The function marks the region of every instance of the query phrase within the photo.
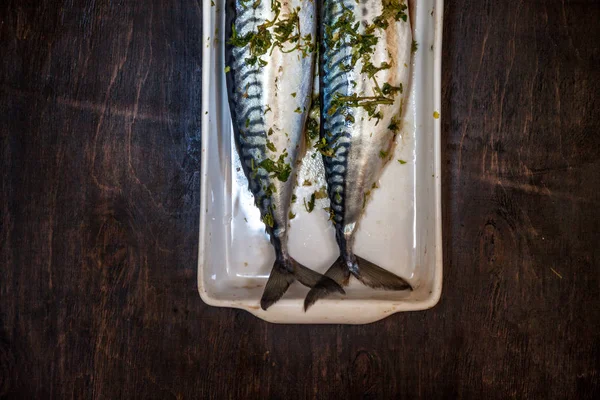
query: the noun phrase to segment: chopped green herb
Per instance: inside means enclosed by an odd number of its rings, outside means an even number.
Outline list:
[[[267,145],[266,143],[267,148],[273,152],[276,152],[277,150],[273,142],[272,142],[268,140],[267,141]]]
[[[311,106],[306,124],[305,132],[307,137],[307,140],[312,143],[312,141],[318,138],[319,134],[320,112],[320,105],[319,96],[313,96]]]
[[[272,194],[277,192],[276,186],[272,183],[270,183],[268,187],[265,190],[265,192],[266,196],[270,197]]]
[[[381,115],[377,110],[377,106],[381,104],[392,105],[395,100],[382,96],[359,96],[355,93],[348,96],[341,95],[340,93],[336,93],[331,101],[329,110],[328,111],[328,115],[332,115],[337,112],[338,109],[342,107],[361,107],[365,109],[370,117],[380,119]]]
[[[403,87],[401,82],[399,86],[393,86],[386,82],[382,85],[382,89],[381,90],[383,95],[394,95],[398,93],[403,93]]]
[[[406,22],[409,16],[406,14],[407,6],[403,0],[382,0],[383,10],[382,8],[382,13],[379,17],[375,18],[375,24],[379,27],[385,29],[388,25],[387,21],[391,18],[396,21],[402,21]]]
[[[224,69],[224,71],[226,74],[230,72],[231,69],[230,66],[226,66]]]
[[[381,150],[380,149],[379,155],[381,159],[382,157],[382,159],[387,157],[388,156],[388,152]]]
[[[342,198],[339,192],[336,192],[334,198],[336,202],[337,203],[341,203],[342,199]]]
[[[285,162],[285,157],[287,154],[284,150],[284,153],[280,155],[276,162],[270,159],[265,159],[260,163],[260,167],[264,168],[268,172],[272,174],[271,176],[276,178],[283,182],[287,181],[291,173],[291,165]]]
[[[268,136],[270,136],[274,133],[272,128],[269,128],[268,132]]]
[[[304,200],[304,206],[308,213],[312,212],[314,210],[315,202],[315,193],[312,193],[308,203],[307,203],[305,198]]]
[[[307,121],[306,130],[306,134],[309,140],[311,141],[315,139],[319,136],[319,121],[313,118],[309,118]]]
[[[295,215],[292,211],[289,211],[288,217],[290,220],[295,218],[296,217],[296,213]]]
[[[312,184],[312,182],[310,180],[306,179],[305,179],[302,185],[303,186],[311,186]]]
[[[401,164],[406,164],[407,162],[403,160],[399,159],[397,161]]]
[[[383,116],[378,109],[379,105],[389,105],[394,103],[393,96],[402,92],[401,86],[395,87],[386,82],[381,87],[375,76],[379,71],[391,68],[391,64],[384,61],[378,66],[373,64],[372,60],[379,37],[374,33],[376,29],[385,29],[389,26],[390,20],[401,21],[407,21],[407,6],[403,0],[382,0],[382,13],[374,19],[372,24],[365,24],[362,33],[359,29],[362,23],[357,21],[353,11],[342,6],[343,10],[335,22],[324,29],[324,44],[332,50],[341,49],[341,45],[350,46],[352,56],[348,64],[344,64],[340,69],[351,70],[360,59],[362,63],[361,73],[374,82],[373,92],[377,96],[360,96],[356,93],[344,96],[338,93],[334,97],[327,114],[332,115],[341,109],[343,114],[347,116],[347,121],[352,122],[353,116],[348,117],[348,107],[361,107],[366,110],[370,118],[377,118],[377,124]],[[351,84],[356,88],[356,82],[352,81]],[[391,54],[387,52],[391,59]]]
[[[388,129],[393,132],[398,132],[399,128],[399,122],[394,118],[392,118],[389,125],[388,124]]]
[[[329,218],[328,220],[332,222],[333,225],[337,224],[336,223],[334,217],[335,217],[335,213],[333,209],[330,207],[325,208],[323,209],[329,213]]]
[[[292,194],[291,203],[295,203],[297,199],[297,196],[294,194]]]
[[[273,37],[269,28],[272,27],[279,16],[281,4],[276,0],[272,4],[272,8],[275,13],[275,18],[271,21],[267,20],[262,24],[258,26],[256,31],[250,32],[243,36],[239,36],[235,28],[235,24],[232,24],[232,34],[229,40],[229,44],[236,47],[242,47],[249,46],[250,53],[250,57],[245,59],[246,63],[251,66],[258,64],[261,67],[267,64],[261,57],[267,53],[273,44]],[[260,2],[254,3],[257,7]]]
[[[245,127],[248,128],[250,124],[250,120],[248,117],[245,122]]]
[[[271,228],[273,228],[274,224],[274,219],[272,214],[270,210],[268,213],[263,216],[262,221],[264,224]]]
[[[339,138],[340,137],[337,138],[333,141],[329,143],[327,141],[323,136],[320,141],[317,141],[313,147],[319,151],[323,156],[328,157],[333,157],[337,149],[337,146],[335,149],[331,147]]]
[[[301,111],[300,107],[298,107],[293,111],[296,113],[302,114],[300,113],[302,113],[302,109]]]
[[[296,92],[292,93],[291,92],[291,96],[295,98],[297,94]]]
[[[322,199],[327,198],[327,191],[325,186],[324,186],[314,193],[315,197],[315,199]]]
[[[415,54],[414,53],[418,50],[418,45],[417,41],[413,40],[411,44],[411,53]]]
[[[312,35],[308,34],[304,36],[301,36],[299,12],[301,7],[298,7],[291,11],[286,17],[281,19],[275,23],[273,30],[275,41],[271,50],[271,53],[275,47],[279,47],[283,53],[289,53],[295,50],[300,50],[304,58],[305,57],[316,49],[312,41]],[[284,49],[283,44],[289,43],[294,46],[288,49]],[[276,0],[272,4],[279,4],[277,7],[281,4]]]

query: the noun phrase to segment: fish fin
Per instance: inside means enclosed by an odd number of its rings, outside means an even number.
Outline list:
[[[320,281],[310,290],[305,299],[304,306],[305,311],[318,300],[327,296],[331,293],[338,292],[342,294],[346,294],[342,287],[343,286],[347,285],[349,276],[347,272],[347,269],[342,258],[339,257],[328,270]]]
[[[264,311],[279,300],[287,290],[292,282],[297,279],[301,284],[311,288],[320,285],[328,288],[332,291],[344,292],[340,285],[330,278],[328,278],[304,266],[290,257],[285,265],[282,261],[276,261],[274,265],[266,285],[261,301],[261,307]]]
[[[278,261],[275,261],[263,293],[261,300],[261,309],[266,310],[272,305],[280,299],[287,290],[292,282],[295,280],[294,275],[286,269],[282,262]]]
[[[389,290],[412,290],[412,286],[407,281],[400,277],[366,260],[360,257],[356,256],[358,267],[357,272],[352,272],[353,275],[360,281],[367,286],[374,288]]]

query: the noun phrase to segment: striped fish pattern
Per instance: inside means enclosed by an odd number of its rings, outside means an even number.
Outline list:
[[[321,138],[328,150],[323,157],[330,201],[331,218],[335,224],[336,238],[340,251],[340,256],[325,275],[343,286],[348,284],[350,275],[354,276],[367,286],[391,290],[411,290],[411,286],[407,281],[354,254],[353,248],[355,234],[370,191],[377,182],[393,148],[397,129],[390,129],[402,116],[402,105],[406,98],[404,93],[397,93],[389,103],[378,105],[381,114],[376,117],[365,108],[348,104],[340,106],[336,99],[355,95],[367,98],[383,97],[371,79],[363,70],[362,58],[352,67],[353,55],[356,51],[340,32],[326,27],[335,27],[340,18],[350,18],[352,29],[363,35],[366,27],[382,14],[384,4],[390,5],[390,0],[322,0],[322,33],[320,38]],[[378,38],[371,57],[371,62],[376,66],[390,64],[389,68],[378,71],[375,75],[377,81],[387,83],[394,87],[407,86],[409,80],[412,36],[410,22],[391,17],[387,28],[374,30]],[[329,293],[328,289],[317,284],[309,293],[305,301],[305,309]],[[396,0],[396,6],[404,4]]]
[[[261,307],[265,310],[281,298],[291,283],[296,280],[306,286],[312,287],[323,279],[321,275],[303,266],[290,257],[287,250],[288,224],[296,163],[303,143],[304,131],[312,90],[312,73],[314,62],[314,52],[303,53],[297,50],[288,51],[293,45],[273,46],[260,56],[260,61],[251,61],[256,54],[251,45],[237,46],[230,39],[225,46],[225,59],[228,69],[226,75],[229,102],[235,141],[245,175],[275,252],[276,258],[261,301]],[[272,24],[277,18],[284,18],[294,12],[298,12],[300,36],[316,39],[315,2],[292,0],[281,2],[270,0],[228,0],[226,12],[226,38],[245,37],[269,29],[265,27]],[[333,280],[325,280],[327,287],[333,291],[344,292]]]

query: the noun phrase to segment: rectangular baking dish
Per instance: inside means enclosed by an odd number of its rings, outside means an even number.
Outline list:
[[[198,276],[198,290],[203,301],[212,306],[244,309],[264,320],[277,323],[331,323],[362,324],[376,321],[396,312],[424,310],[434,306],[440,298],[442,286],[442,235],[441,228],[440,135],[441,57],[443,0],[426,0],[412,2],[413,38],[419,44],[413,58],[413,73],[408,107],[402,132],[398,138],[394,156],[381,177],[379,187],[370,197],[356,237],[355,252],[359,255],[409,280],[415,289],[411,292],[375,291],[353,280],[344,295],[321,300],[305,313],[303,301],[308,289],[295,282],[281,300],[264,312],[258,304],[274,260],[274,254],[247,185],[234,144],[225,83],[223,46],[224,40],[224,0],[203,1],[203,38],[204,42],[202,78],[202,145],[201,200]],[[297,216],[291,222],[289,248],[291,256],[301,263],[323,274],[338,256],[334,233],[323,204],[318,203],[312,214],[306,211],[302,202],[324,181],[322,177],[312,177],[314,184],[311,188],[300,185],[295,189],[298,200],[291,209]],[[312,159],[307,156],[299,175],[299,181],[310,175]]]

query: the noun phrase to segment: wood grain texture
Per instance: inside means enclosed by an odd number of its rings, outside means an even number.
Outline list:
[[[3,0],[0,11],[0,398],[182,399],[187,398],[493,398],[593,398],[600,393],[600,212],[600,103],[599,3],[593,0],[499,1],[462,0],[446,1],[443,58],[443,173],[445,286],[440,304],[430,311],[398,314],[367,326],[281,326],[267,324],[242,311],[207,307],[198,297],[196,280],[199,197],[201,50],[201,0]],[[429,51],[429,44],[420,44],[420,51]]]

